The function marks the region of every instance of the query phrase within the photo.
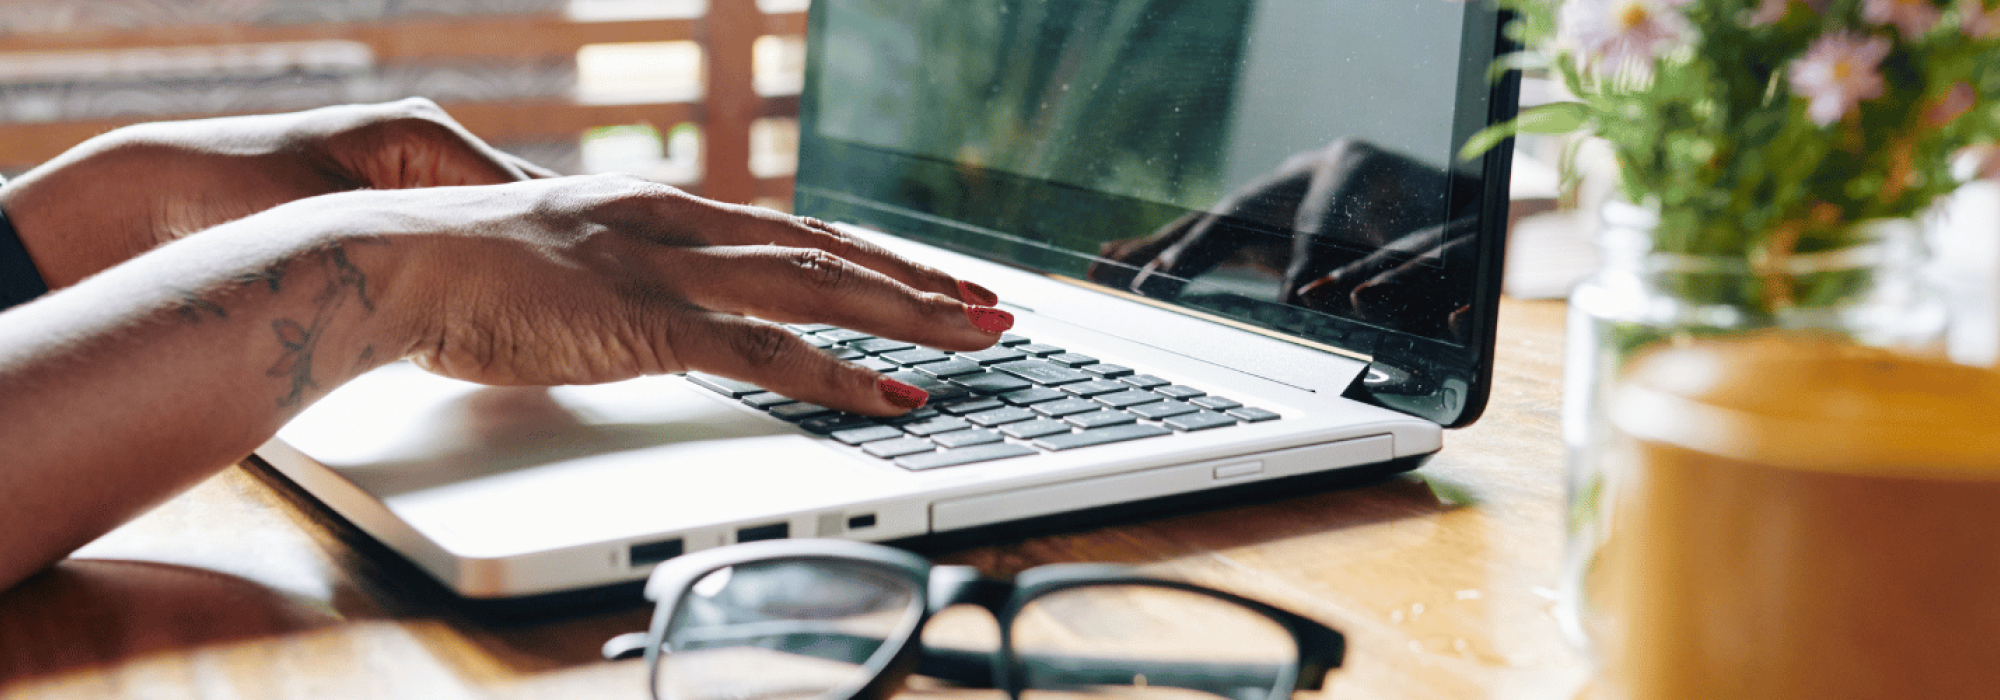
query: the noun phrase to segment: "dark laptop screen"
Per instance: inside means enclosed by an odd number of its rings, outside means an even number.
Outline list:
[[[799,212],[866,223],[970,253],[1124,292],[1289,337],[1380,359],[1363,394],[1451,425],[1463,421],[1490,348],[1506,155],[1462,163],[1453,154],[1473,131],[1512,112],[1512,96],[1484,78],[1499,36],[1496,17],[1480,3],[1298,0],[816,0],[802,126]],[[1450,382],[1455,396],[1436,396]]]

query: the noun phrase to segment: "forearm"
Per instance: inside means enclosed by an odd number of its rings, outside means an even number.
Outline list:
[[[301,407],[352,376],[403,354],[377,313],[390,289],[391,243],[338,233],[260,230],[258,225],[234,224],[159,249],[86,281],[0,315],[0,443],[8,447],[0,455],[0,590],[253,450]]]

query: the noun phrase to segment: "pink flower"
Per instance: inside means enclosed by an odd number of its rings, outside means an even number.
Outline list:
[[[1926,112],[1926,122],[1933,126],[1942,126],[1950,123],[1971,110],[1975,104],[1977,97],[1975,91],[1969,83],[1961,81],[1952,85],[1947,93],[1934,102],[1931,109]]]
[[[1789,11],[1794,0],[1760,0],[1759,5],[1746,21],[1748,25],[1754,27],[1768,26],[1781,20]],[[1802,0],[1812,11],[1824,13],[1828,0]]]
[[[1980,40],[1992,39],[2000,35],[2000,8],[1989,10],[1983,7],[1983,2],[1972,1],[1961,3],[1962,13],[1961,28],[1969,37]]]
[[[1863,9],[1863,17],[1870,22],[1895,25],[1905,39],[1914,40],[1920,37],[1934,27],[1940,18],[1941,12],[1930,0],[1866,0]]]
[[[1618,66],[1634,60],[1649,62],[1667,50],[1685,44],[1694,33],[1693,27],[1677,9],[1691,0],[1569,0],[1561,8],[1559,23],[1564,31],[1586,55],[1609,66]]]
[[[1814,41],[1805,54],[1791,64],[1789,72],[1794,89],[1809,100],[1807,114],[1815,123],[1824,126],[1837,122],[1856,109],[1861,101],[1878,97],[1884,92],[1884,79],[1877,68],[1892,47],[1885,37],[1842,32],[1824,36]]]

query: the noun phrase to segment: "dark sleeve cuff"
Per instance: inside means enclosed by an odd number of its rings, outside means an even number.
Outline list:
[[[4,310],[39,297],[48,291],[45,281],[38,271],[4,211],[0,211],[0,310]]]

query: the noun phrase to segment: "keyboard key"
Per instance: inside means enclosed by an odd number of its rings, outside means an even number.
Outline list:
[[[1094,399],[1115,408],[1122,408],[1161,401],[1165,398],[1150,391],[1135,388],[1115,393],[1098,396]]]
[[[1131,414],[1121,411],[1107,409],[1094,412],[1073,415],[1066,417],[1065,421],[1080,428],[1088,429],[1135,423],[1138,419]]]
[[[887,376],[926,391],[929,395],[929,402],[942,402],[970,395],[970,390],[964,387],[933,376],[909,369],[891,372]]]
[[[1196,431],[1233,425],[1237,423],[1236,419],[1224,414],[1206,411],[1197,412],[1171,417],[1162,420],[1163,424],[1173,429],[1183,431]]]
[[[858,341],[847,344],[849,347],[871,354],[878,354],[910,349],[915,347],[912,343],[880,338]]]
[[[999,346],[1010,347],[1030,343],[1030,339],[1013,333],[1004,333],[998,342]]]
[[[803,403],[790,403],[769,408],[767,412],[772,415],[786,421],[795,422],[828,414],[833,413],[833,409],[813,404]]]
[[[1056,354],[1066,352],[1064,348],[1045,344],[1035,343],[1030,343],[1012,346],[1014,350],[1033,356],[1042,356]]]
[[[1014,376],[989,370],[976,374],[960,375],[952,377],[951,382],[965,387],[977,393],[986,394],[999,394],[1026,389],[1033,386],[1031,382]]]
[[[835,341],[815,335],[809,335],[801,336],[802,340],[816,348],[822,349],[822,350],[831,348],[836,345]]]
[[[815,333],[829,330],[833,330],[837,327],[825,324],[787,324],[787,327],[799,333]]]
[[[876,419],[872,417],[845,413],[839,413],[806,419],[798,422],[799,427],[815,434],[829,434],[841,430],[876,425]]]
[[[1151,403],[1134,406],[1127,410],[1143,418],[1156,420],[1179,415],[1196,412],[1199,408],[1185,402],[1177,401],[1162,401],[1164,402]]]
[[[868,426],[841,430],[830,433],[830,438],[849,445],[856,445],[883,440],[894,439],[904,437],[905,433],[897,427],[882,425]]]
[[[1111,378],[1116,378],[1128,376],[1134,374],[1134,370],[1120,365],[1100,363],[1080,367],[1083,371],[1100,377]]]
[[[738,399],[751,394],[765,392],[762,388],[750,383],[697,372],[690,372],[685,375],[690,382],[733,399]]]
[[[1170,398],[1183,399],[1204,396],[1206,392],[1194,388],[1181,385],[1170,385],[1153,388],[1155,392]]]
[[[931,438],[933,442],[946,449],[960,448],[1003,441],[1002,435],[991,430],[981,429],[973,429],[950,432],[936,435]]]
[[[1143,389],[1148,389],[1167,385],[1171,383],[1157,376],[1141,374],[1121,378],[1124,382]]]
[[[1071,425],[1062,421],[1045,418],[1035,420],[1006,424],[999,429],[1002,434],[1012,437],[1023,439],[1033,439],[1058,434],[1071,432]]]
[[[1094,377],[1073,369],[1039,360],[1024,360],[994,365],[992,368],[1010,374],[1047,386],[1087,381]]]
[[[1227,410],[1227,414],[1246,422],[1260,422],[1280,418],[1279,414],[1265,409],[1250,407]]]
[[[1067,367],[1075,368],[1096,363],[1097,359],[1090,356],[1072,352],[1065,352],[1046,356],[1044,359]]]
[[[760,392],[742,397],[741,401],[747,405],[757,408],[764,409],[795,402],[794,399],[770,392]]]
[[[1095,411],[1103,408],[1103,405],[1089,399],[1073,398],[1063,400],[1040,403],[1032,405],[1033,410],[1051,417],[1061,417],[1075,414]]]
[[[815,333],[817,337],[833,341],[837,343],[873,339],[872,335],[862,332],[849,329],[835,329]]]
[[[998,398],[976,398],[969,397],[937,405],[938,409],[945,414],[959,416],[1001,408],[1007,405]]]
[[[902,468],[913,470],[921,470],[968,464],[1028,455],[1037,453],[1034,449],[1021,445],[1001,442],[950,450],[909,455],[897,459],[895,463]]]
[[[1241,403],[1224,397],[1214,396],[1204,396],[1189,400],[1191,404],[1218,411],[1224,411],[1242,407]]]
[[[984,350],[966,353],[959,353],[958,357],[982,364],[994,364],[1025,359],[1028,355],[1004,346],[996,346]]]
[[[1027,408],[1019,407],[1005,407],[992,410],[975,413],[964,416],[971,423],[984,427],[990,427],[1039,418],[1041,414],[1035,412]]]
[[[902,456],[934,451],[934,444],[926,439],[911,437],[906,437],[895,439],[878,441],[866,443],[862,447],[864,452],[880,458],[891,459]]]
[[[881,423],[889,425],[902,425],[929,420],[939,417],[943,414],[934,407],[926,406],[900,416],[877,419]]]
[[[1063,385],[1060,390],[1073,395],[1087,398],[1127,390],[1133,388],[1128,385],[1117,381],[1100,379],[1079,383]]]
[[[869,357],[857,361],[854,363],[877,372],[889,372],[900,369],[900,365],[875,357]]]
[[[928,420],[916,422],[903,425],[902,429],[911,435],[923,437],[949,432],[967,429],[972,425],[964,419],[953,417],[939,417]]]
[[[848,346],[842,346],[829,349],[829,352],[837,359],[848,361],[853,361],[867,357],[867,355],[861,351]]]
[[[942,352],[928,348],[913,348],[911,349],[892,352],[879,355],[883,359],[903,365],[910,366],[934,362],[941,362],[950,358]]]
[[[1057,451],[1112,443],[1170,434],[1172,430],[1157,425],[1136,423],[1132,424],[1101,428],[1063,435],[1053,435],[1035,440],[1034,444],[1038,447],[1049,450]]]
[[[985,372],[985,368],[978,363],[960,358],[953,358],[942,362],[937,362],[919,365],[917,369],[922,372],[933,376],[945,378]]]
[[[1002,395],[1003,400],[1016,405],[1029,405],[1048,401],[1071,398],[1071,395],[1056,389],[1045,387],[1035,387],[1006,393]]]

